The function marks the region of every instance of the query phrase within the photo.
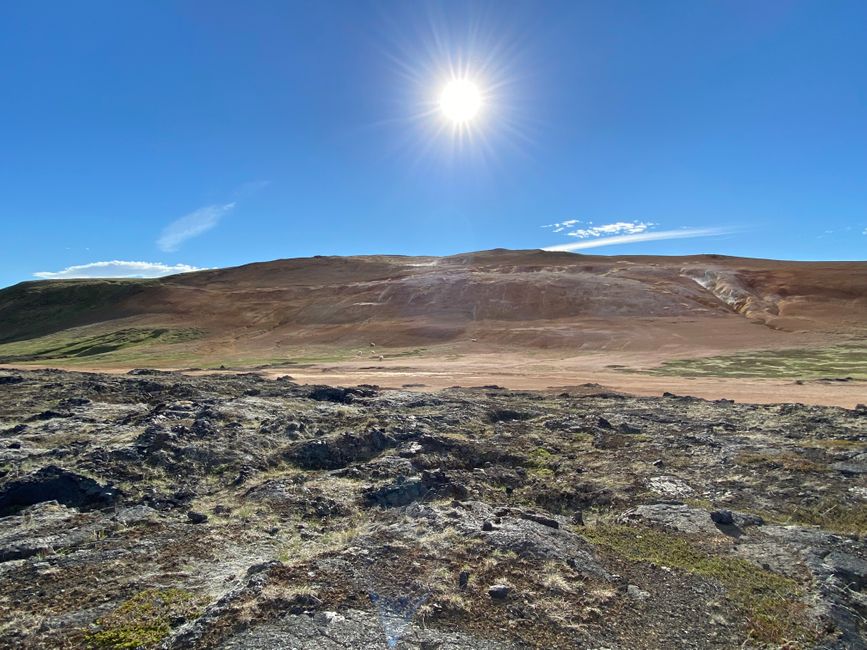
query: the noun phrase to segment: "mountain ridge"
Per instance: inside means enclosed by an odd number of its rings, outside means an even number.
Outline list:
[[[666,335],[696,341],[710,332],[718,332],[721,340],[733,335],[738,347],[772,345],[776,339],[752,326],[781,333],[810,333],[839,339],[862,335],[867,329],[867,262],[795,262],[707,255],[681,256],[603,256],[533,250],[494,249],[442,257],[381,255],[292,258],[186,273],[155,279],[96,279],[31,281],[0,290],[0,345],[84,329],[86,335],[136,328],[194,328],[203,334],[197,342],[184,344],[198,349],[233,350],[245,357],[279,357],[283,350],[313,345],[345,349],[374,343],[383,348],[476,343],[525,349],[601,350],[610,349],[654,349]]]

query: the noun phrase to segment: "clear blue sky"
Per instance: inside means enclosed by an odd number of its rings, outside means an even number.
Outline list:
[[[160,268],[211,267],[314,254],[445,254],[498,247],[527,248],[590,244],[587,253],[716,253],[797,259],[866,259],[867,246],[867,2],[647,1],[438,3],[404,2],[61,1],[0,3],[0,218],[3,247],[0,286],[80,266],[67,274],[159,272]],[[435,106],[450,68],[464,71],[485,97],[481,113],[459,137]],[[145,265],[90,266],[114,260]],[[601,246],[612,235],[621,244]]]

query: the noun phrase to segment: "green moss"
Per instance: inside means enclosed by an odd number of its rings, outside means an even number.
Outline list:
[[[528,453],[528,463],[530,467],[529,472],[532,475],[544,478],[552,477],[554,473],[551,467],[555,460],[555,455],[546,449],[539,447]]]
[[[853,344],[831,346],[824,348],[802,348],[745,352],[729,355],[667,361],[658,367],[645,371],[649,374],[696,377],[707,376],[787,378],[800,379],[842,378],[867,379],[867,346]]]
[[[195,616],[198,608],[193,594],[180,589],[150,589],[141,592],[123,603],[110,614],[98,621],[101,630],[87,635],[86,640],[87,646],[95,650],[112,649],[116,650],[154,647],[171,632],[172,622],[180,618],[189,618]]]
[[[544,448],[540,447],[529,452],[528,456],[532,464],[537,465],[546,465],[551,462],[554,456],[551,452]]]
[[[593,543],[611,548],[616,553],[630,560],[664,565],[717,581],[724,587],[728,599],[746,614],[751,638],[762,643],[776,644],[795,641],[808,642],[814,637],[806,624],[805,607],[800,601],[802,591],[796,581],[762,569],[745,559],[711,554],[692,541],[682,536],[645,527],[605,524],[582,530],[582,534]]]

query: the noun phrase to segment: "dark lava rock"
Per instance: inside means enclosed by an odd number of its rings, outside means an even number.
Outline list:
[[[763,518],[757,515],[746,513],[734,512],[736,513],[732,513],[735,525],[741,528],[748,526],[761,526],[765,523]]]
[[[867,561],[851,554],[838,551],[833,551],[823,558],[823,563],[830,568],[832,572],[851,588],[858,591],[862,591],[867,585]]]
[[[202,513],[194,511],[187,511],[187,517],[191,524],[200,524],[204,523],[208,521],[208,516]]]
[[[371,388],[358,387],[354,388],[346,388],[326,386],[316,386],[306,395],[311,399],[318,401],[324,401],[348,404],[353,402],[358,397],[371,397],[376,395],[376,391]]]
[[[0,492],[0,515],[13,514],[28,506],[47,501],[56,501],[61,504],[83,510],[95,509],[109,506],[116,502],[121,494],[110,486],[104,486],[89,478],[63,469],[56,466],[47,466],[28,476],[7,483]]]
[[[0,432],[0,435],[16,435],[21,433],[25,431],[29,426],[25,424],[19,424]]]
[[[16,375],[2,375],[0,378],[0,385],[8,385],[21,383],[25,380],[23,377]]]
[[[427,498],[440,497],[466,498],[467,494],[466,486],[454,483],[441,469],[432,471],[424,471],[420,477],[413,477],[407,478],[400,475],[394,482],[381,487],[368,489],[364,494],[364,499],[367,505],[377,505],[385,507],[393,507],[404,506],[416,501]]]
[[[91,403],[90,399],[79,397],[71,397],[63,400],[57,405],[63,408],[76,407],[86,406]]]
[[[406,505],[422,498],[428,491],[422,482],[421,477],[412,477],[407,479],[399,480],[395,483],[386,485],[382,487],[368,491],[365,495],[365,500],[368,504],[386,507],[394,507]]]
[[[49,409],[29,417],[26,421],[33,422],[47,420],[57,418],[68,418],[72,416],[72,413],[66,412],[62,412]]]
[[[487,418],[490,423],[527,420],[533,417],[533,414],[518,411],[511,409],[496,409],[489,412]]]
[[[356,462],[369,460],[386,448],[395,446],[396,441],[379,430],[372,429],[360,434],[352,433],[346,433],[326,438],[313,440],[305,442],[294,449],[290,454],[291,459],[304,469],[338,469],[346,466],[351,462]]]
[[[728,510],[715,510],[710,513],[710,516],[714,523],[722,525],[734,525],[735,523],[734,516],[732,512]]]
[[[511,589],[508,585],[502,584],[491,585],[488,589],[488,594],[492,599],[497,600],[503,600],[507,599]]]
[[[536,513],[528,512],[520,513],[521,518],[538,523],[551,528],[559,529],[560,525],[558,521],[550,517]]]

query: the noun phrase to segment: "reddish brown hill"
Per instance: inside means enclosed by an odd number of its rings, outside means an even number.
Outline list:
[[[206,332],[206,339],[253,352],[309,344],[407,346],[475,339],[486,343],[555,348],[652,348],[669,335],[689,342],[706,337],[751,336],[761,345],[776,331],[826,332],[838,335],[860,334],[867,330],[867,262],[789,262],[709,256],[673,257],[623,257],[589,256],[557,252],[496,250],[445,257],[366,256],[289,259],[142,281],[63,281],[26,283],[0,291],[0,341],[19,340],[86,324],[107,323],[117,328],[145,324],[196,327]]]

